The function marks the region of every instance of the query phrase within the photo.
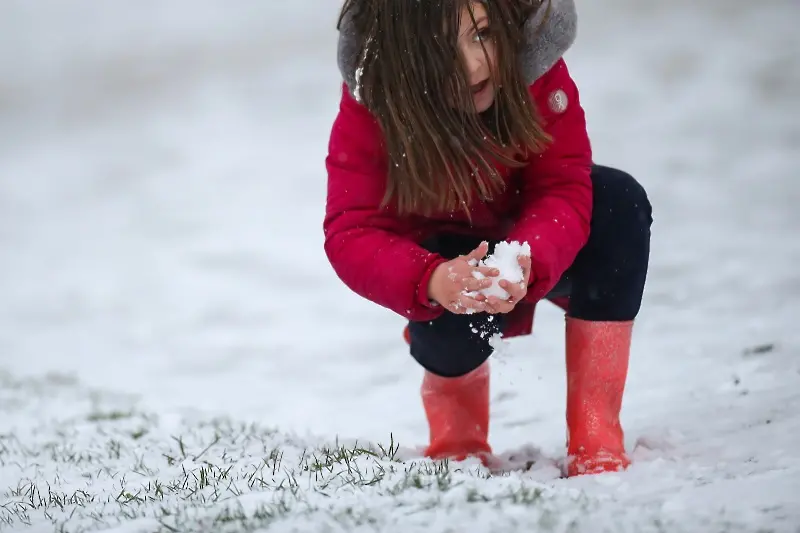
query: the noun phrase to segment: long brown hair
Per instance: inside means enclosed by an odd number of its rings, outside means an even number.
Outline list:
[[[491,200],[505,185],[494,164],[517,168],[530,153],[541,151],[549,139],[540,124],[521,70],[518,53],[525,40],[524,25],[531,14],[547,0],[482,0],[489,18],[489,34],[495,43],[496,61],[492,68],[496,93],[492,107],[481,115],[475,110],[466,73],[459,57],[457,39],[462,8],[471,6],[472,0],[345,0],[337,26],[340,30],[346,17],[350,18],[358,43],[357,97],[376,118],[382,130],[388,162],[387,186],[384,204],[395,201],[398,213],[429,215],[435,212],[452,212],[462,208],[466,213],[475,193],[483,200]]]

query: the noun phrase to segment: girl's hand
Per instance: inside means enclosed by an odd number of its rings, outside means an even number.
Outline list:
[[[491,277],[499,276],[499,270],[493,268],[472,266],[485,257],[488,252],[488,243],[484,242],[469,254],[460,256],[436,267],[430,279],[428,287],[428,297],[455,314],[466,314],[487,311],[486,297],[480,294],[474,297],[469,296],[465,293],[473,293],[490,286],[492,282]],[[472,275],[475,270],[486,276],[484,279],[477,279]]]
[[[509,293],[509,298],[505,300],[500,299],[495,296],[490,296],[485,302],[485,311],[491,314],[508,313],[512,311],[515,307],[526,295],[530,280],[531,270],[531,257],[520,256],[518,260],[523,272],[523,280],[518,283],[513,283],[506,280],[499,280],[499,286]]]

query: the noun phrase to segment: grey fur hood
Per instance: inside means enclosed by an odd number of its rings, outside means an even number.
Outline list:
[[[544,25],[538,29],[548,7],[545,5],[532,15],[525,25],[526,43],[520,55],[524,75],[528,84],[535,81],[555,64],[571,46],[575,40],[577,29],[577,15],[574,0],[550,0],[550,12]],[[358,38],[350,18],[346,17],[342,22],[339,35],[337,52],[338,56],[337,60],[339,69],[351,93],[355,93],[356,83],[356,72],[359,60],[357,56]]]

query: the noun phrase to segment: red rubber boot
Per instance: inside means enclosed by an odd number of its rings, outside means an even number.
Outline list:
[[[568,476],[625,470],[631,464],[624,448],[624,434],[619,420],[629,361],[633,322],[605,322],[585,321],[568,317],[566,325],[566,356],[567,376]]]
[[[456,460],[463,460],[470,456],[479,457],[485,464],[492,451],[488,443],[490,404],[489,388],[490,374],[488,361],[468,374],[455,378],[444,378],[426,371],[421,389],[421,394],[430,432],[430,442],[425,452],[425,456],[435,459],[449,458]]]

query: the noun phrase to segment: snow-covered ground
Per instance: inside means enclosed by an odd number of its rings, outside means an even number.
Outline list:
[[[338,1],[239,2],[236,8],[209,0],[121,3],[11,0],[0,4],[0,531],[48,531],[71,515],[63,530],[119,528],[114,531],[256,529],[312,531],[671,531],[800,531],[800,248],[800,182],[796,181],[800,139],[800,6],[793,0],[707,0],[579,2],[580,37],[566,59],[583,92],[597,161],[622,167],[641,179],[654,205],[652,269],[636,337],[623,420],[636,461],[627,473],[559,481],[553,467],[488,479],[479,467],[397,462],[427,438],[418,392],[420,374],[401,340],[402,319],[354,296],[334,277],[322,250],[326,142],[338,99],[334,22]],[[531,338],[513,340],[494,360],[492,442],[499,452],[533,446],[556,460],[562,452],[564,433],[563,320],[553,307],[542,305]],[[356,453],[354,441],[403,446],[400,455]],[[216,493],[230,479],[243,495],[225,501]],[[25,510],[32,492],[49,503]],[[185,483],[210,472],[214,482]],[[277,470],[274,448],[285,455]]]

